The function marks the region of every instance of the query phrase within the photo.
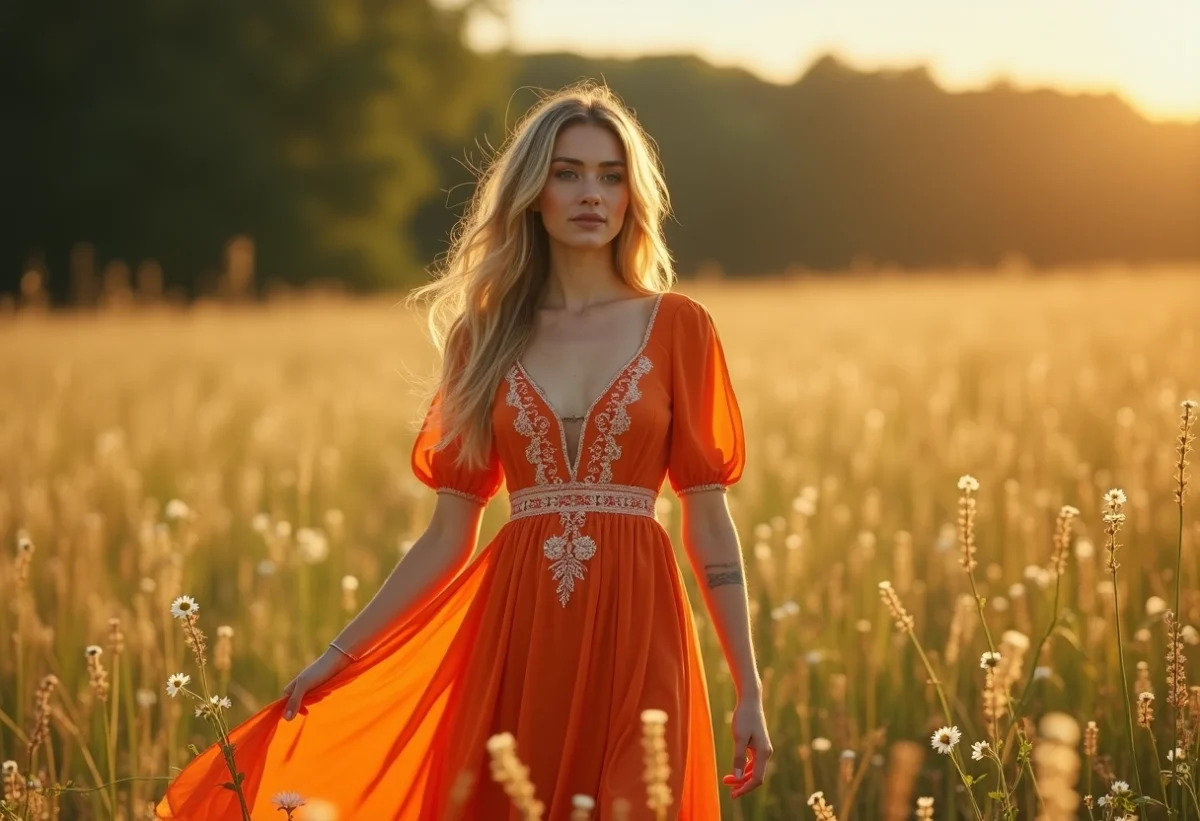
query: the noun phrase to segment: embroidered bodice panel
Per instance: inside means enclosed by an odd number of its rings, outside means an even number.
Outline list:
[[[586,578],[587,562],[606,547],[596,542],[600,529],[591,525],[599,515],[654,517],[655,500],[666,479],[679,494],[726,488],[740,479],[745,452],[741,419],[718,335],[705,308],[680,294],[667,294],[657,300],[641,346],[593,402],[580,425],[577,448],[568,451],[566,427],[537,385],[518,361],[499,382],[492,406],[493,447],[485,468],[466,468],[455,463],[455,442],[442,449],[437,413],[432,408],[413,447],[413,472],[429,487],[483,504],[504,485],[508,491],[511,519],[535,517],[556,523],[542,546],[561,603],[566,606],[578,584]]]

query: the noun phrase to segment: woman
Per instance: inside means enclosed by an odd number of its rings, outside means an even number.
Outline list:
[[[760,785],[770,750],[751,638],[740,550],[723,492],[741,476],[744,459],[742,425],[717,332],[703,306],[669,290],[674,276],[660,227],[669,202],[653,150],[631,114],[605,89],[584,83],[539,100],[486,173],[438,279],[416,295],[432,297],[431,328],[444,357],[440,383],[413,450],[415,476],[439,494],[429,526],[371,601],[274,702],[231,733],[254,819],[277,817],[268,797],[287,789],[334,802],[344,819],[516,819],[506,794],[489,776],[487,740],[510,732],[549,821],[565,820],[578,793],[595,798],[595,818],[610,820],[615,799],[629,801],[634,819],[652,818],[645,799],[641,714],[645,709],[665,710],[672,820],[707,821],[720,818],[717,771],[706,683],[692,613],[668,536],[653,515],[664,478],[681,497],[684,541],[739,692],[732,724],[736,752],[725,781],[736,798]],[[185,767],[158,807],[159,818],[195,819],[240,818],[220,751],[214,746]],[[493,541],[472,561],[484,506],[505,482],[512,515]]]

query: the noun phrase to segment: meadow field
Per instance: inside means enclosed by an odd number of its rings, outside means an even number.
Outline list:
[[[1200,386],[1200,269],[1158,268],[997,276],[963,271],[887,276],[814,277],[680,286],[708,306],[720,327],[748,430],[748,468],[729,498],[741,537],[775,756],[763,789],[722,809],[726,819],[1124,818],[1200,818],[1195,771],[1200,740],[1200,517],[1193,485],[1179,504],[1181,452],[1195,430]],[[409,378],[431,375],[431,349],[415,316],[393,296],[364,302],[323,298],[251,306],[0,315],[0,591],[0,751],[8,817],[146,819],[172,773],[228,727],[272,700],[372,594],[426,523],[435,498],[409,472],[409,455],[420,408]],[[733,769],[727,716],[735,703],[729,676],[678,539],[678,504],[665,489],[659,518],[674,536],[702,633],[722,773]],[[194,701],[167,695],[168,675],[183,671],[200,688],[201,673],[171,604],[185,594],[200,604],[195,623],[207,634],[207,692],[229,699],[197,717]],[[507,515],[503,492],[487,509],[482,546]],[[316,795],[294,818],[324,818]]]

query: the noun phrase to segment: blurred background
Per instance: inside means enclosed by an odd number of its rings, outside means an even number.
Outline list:
[[[315,284],[361,292],[400,288],[422,280],[471,191],[472,173],[542,89],[587,77],[605,81],[630,104],[658,143],[676,210],[668,235],[682,274],[719,273],[735,277],[804,270],[1163,262],[1200,258],[1200,50],[1193,47],[1200,7],[1175,0],[992,4],[971,8],[945,0],[853,0],[839,4],[668,0],[612,0],[601,7],[562,5],[549,0],[405,0],[377,3],[307,1],[283,4],[133,2],[112,9],[85,4],[9,2],[0,13],[0,68],[5,78],[0,158],[14,205],[0,225],[0,293],[82,306],[123,291],[183,299]]]
[[[1144,802],[1121,811],[1156,821],[1200,791],[1200,522],[1185,467],[1196,427],[1200,349],[1200,4],[1178,0],[1018,0],[988,4],[930,0],[609,0],[601,5],[547,0],[205,0],[134,0],[113,4],[11,0],[0,5],[0,162],[10,205],[0,223],[0,535],[0,745],[7,809],[25,782],[22,818],[149,819],[168,779],[217,736],[214,720],[164,689],[174,672],[227,698],[230,725],[268,704],[368,600],[426,527],[435,497],[412,476],[409,459],[424,400],[411,379],[437,367],[419,315],[401,301],[445,249],[475,176],[539,93],[585,78],[606,82],[633,107],[659,148],[675,210],[666,231],[686,291],[707,305],[720,327],[746,425],[748,469],[728,496],[744,550],[753,627],[775,753],[764,788],[735,803],[723,789],[722,818],[748,821],[826,817],[808,802],[820,790],[842,821],[920,818],[1063,818],[1126,781]],[[684,571],[703,650],[721,772],[733,769],[729,722],[736,695],[692,572]],[[202,670],[168,609],[183,594],[195,597],[212,652]],[[1119,539],[1106,532],[1104,494],[1117,487],[1128,497]],[[931,734],[949,724],[963,733],[954,764],[930,746]],[[679,503],[665,488],[657,515],[679,549]],[[508,517],[504,491],[486,510],[480,550]],[[1004,781],[992,759],[970,760],[968,744],[1004,744]],[[291,784],[312,802],[294,821],[318,821],[321,784]],[[1172,748],[1187,762],[1188,778],[1162,783]],[[1152,711],[1131,718],[1136,693],[1158,693]],[[254,818],[280,817],[264,794]],[[980,665],[993,649],[1005,660],[989,674]]]

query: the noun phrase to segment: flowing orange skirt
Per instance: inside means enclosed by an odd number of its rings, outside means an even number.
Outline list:
[[[270,799],[286,789],[334,803],[341,819],[420,821],[520,819],[500,787],[491,780],[486,742],[494,733],[512,732],[548,821],[567,821],[576,793],[596,798],[596,821],[610,821],[614,798],[625,797],[636,820],[654,818],[646,806],[640,714],[647,707],[666,710],[673,803],[667,817],[676,821],[716,821],[720,817],[716,763],[707,689],[691,610],[668,535],[654,519],[617,513],[590,513],[587,528],[600,546],[563,606],[541,545],[562,530],[558,515],[539,515],[507,522],[489,546],[429,605],[388,632],[370,653],[306,696],[301,712],[291,723],[281,719],[286,700],[283,696],[231,730],[238,769],[245,773],[244,789],[254,821],[283,818]],[[220,786],[230,778],[219,748],[215,744],[190,762],[171,784],[157,809],[158,818],[193,821],[241,818],[236,795]],[[449,794],[463,771],[474,776],[474,790],[464,807],[452,811]]]

